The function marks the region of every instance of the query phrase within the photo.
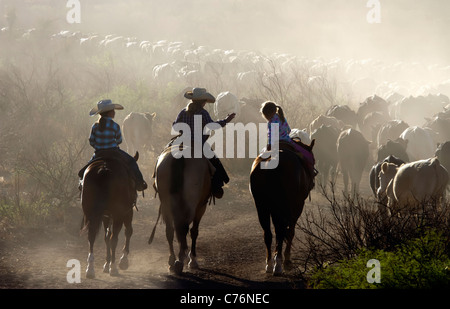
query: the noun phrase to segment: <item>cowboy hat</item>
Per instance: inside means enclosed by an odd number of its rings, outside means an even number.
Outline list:
[[[101,100],[98,102],[96,107],[92,108],[90,112],[90,116],[94,116],[94,115],[98,114],[112,110],[116,109],[121,110],[125,108],[123,106],[119,104],[115,104],[109,99],[104,99],[106,100]]]
[[[215,101],[215,97],[211,94],[207,92],[205,88],[194,88],[192,89],[194,90],[185,92],[184,97],[193,101],[199,101],[206,100],[206,102],[210,103],[214,103]]]

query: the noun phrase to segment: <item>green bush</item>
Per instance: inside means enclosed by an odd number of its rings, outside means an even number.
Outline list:
[[[404,244],[399,246],[395,251],[387,252],[383,250],[362,250],[356,257],[342,261],[315,271],[310,280],[310,284],[312,288],[327,289],[335,288],[343,289],[399,288],[401,289],[414,288],[424,289],[437,288],[450,288],[450,274],[449,239],[441,233],[432,230],[424,233],[423,236],[409,241]],[[380,272],[381,274],[380,283],[369,283],[367,279],[367,274],[372,269],[367,267],[367,262],[372,259],[377,259],[380,263]]]
[[[4,199],[0,200],[0,218],[12,225],[32,227],[37,227],[46,225],[57,220],[61,217],[61,210],[53,204],[44,196],[33,198],[33,201],[21,200],[12,201]]]

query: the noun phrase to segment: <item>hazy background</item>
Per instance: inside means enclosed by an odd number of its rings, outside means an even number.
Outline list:
[[[366,16],[370,9],[366,7],[367,0],[164,0],[131,0],[127,1],[103,0],[91,1],[81,0],[81,24],[67,24],[66,15],[69,10],[66,0],[1,0],[0,7],[3,11],[0,17],[0,27],[6,26],[5,12],[10,7],[15,7],[16,23],[23,27],[47,27],[59,31],[64,29],[93,33],[133,36],[143,40],[157,41],[162,40],[191,42],[226,49],[248,49],[266,52],[285,52],[308,57],[374,58],[394,61],[398,60],[447,63],[450,52],[450,37],[447,33],[450,22],[450,1],[442,0],[399,0],[381,1],[381,24],[368,24]]]

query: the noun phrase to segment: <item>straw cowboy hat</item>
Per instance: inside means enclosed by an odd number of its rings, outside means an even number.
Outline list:
[[[94,115],[109,111],[116,109],[121,110],[125,108],[123,106],[119,104],[115,104],[109,99],[104,99],[106,100],[101,100],[98,102],[96,107],[92,108],[90,112],[90,116],[94,116]]]
[[[206,100],[206,102],[210,103],[214,103],[215,101],[215,97],[211,94],[207,92],[205,88],[193,88],[193,90],[191,91],[187,91],[184,95],[184,97],[193,101],[199,101]]]

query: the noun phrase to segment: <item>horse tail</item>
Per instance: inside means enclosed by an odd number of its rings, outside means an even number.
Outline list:
[[[172,160],[171,167],[171,180],[170,193],[172,194],[181,192],[181,191],[183,187],[184,177],[183,178],[185,163],[184,157],[180,157],[180,158]]]
[[[97,235],[101,225],[102,221],[102,217],[107,207],[107,200],[105,199],[109,194],[108,178],[112,172],[104,165],[99,168],[97,172],[96,181],[96,186],[98,186],[100,192],[102,192],[105,194],[95,194],[93,202],[93,206],[90,210],[89,213],[84,215],[84,226],[81,232],[83,233],[88,232],[89,234],[94,233],[92,234]]]
[[[154,238],[156,230],[157,225],[159,221],[161,214],[161,205],[160,205],[157,219],[155,225],[153,229],[150,238],[149,236],[148,244],[150,245],[152,242]]]

